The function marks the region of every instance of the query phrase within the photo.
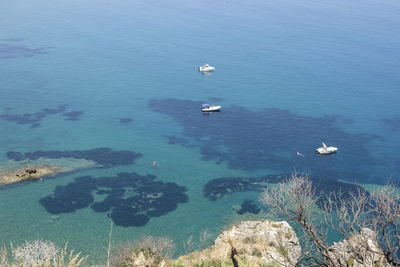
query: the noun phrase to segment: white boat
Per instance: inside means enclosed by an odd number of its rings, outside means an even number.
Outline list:
[[[199,71],[202,72],[211,72],[215,70],[215,67],[212,66],[208,64],[205,64],[199,67],[198,68]]]
[[[329,146],[328,146],[324,143],[321,144],[324,146],[316,149],[316,153],[323,155],[336,153],[338,149],[337,147]]]
[[[212,112],[221,111],[219,110],[223,107],[219,105],[217,105],[203,104],[201,110],[203,112]]]

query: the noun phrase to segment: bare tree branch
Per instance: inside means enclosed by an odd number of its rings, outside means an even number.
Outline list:
[[[377,262],[386,266],[400,266],[400,194],[393,185],[387,185],[369,194],[359,186],[355,191],[344,194],[339,191],[326,195],[316,194],[313,189],[312,183],[308,175],[295,173],[284,182],[266,189],[261,196],[261,201],[273,211],[300,226],[303,234],[302,248],[302,261],[307,266],[327,266],[331,267],[342,266],[349,266],[356,262],[363,267],[367,262],[373,264]],[[326,236],[328,229],[332,229],[342,236],[343,241],[332,246],[328,244]],[[346,254],[337,250],[345,247]],[[316,204],[320,204],[322,210],[318,211]]]

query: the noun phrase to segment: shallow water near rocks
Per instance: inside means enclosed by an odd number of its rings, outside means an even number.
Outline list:
[[[233,219],[248,218],[249,214],[238,215],[234,208],[248,200],[257,201],[259,192],[247,191],[228,194],[214,201],[204,196],[204,186],[212,180],[223,177],[262,177],[268,175],[288,174],[295,170],[327,179],[369,184],[381,184],[400,180],[399,94],[400,42],[400,3],[391,0],[383,2],[374,0],[360,1],[250,1],[152,1],[82,1],[72,2],[41,0],[29,3],[16,0],[1,3],[0,20],[0,162],[8,165],[7,152],[66,151],[83,151],[101,148],[142,154],[132,162],[125,158],[103,168],[88,168],[35,182],[12,185],[0,189],[0,209],[2,222],[0,241],[6,244],[41,238],[52,240],[61,245],[68,241],[70,247],[90,256],[89,263],[105,263],[111,209],[106,212],[96,212],[90,205],[104,201],[105,195],[126,199],[141,193],[130,185],[95,189],[106,195],[90,192],[94,202],[70,212],[49,213],[39,200],[58,194],[57,189],[73,184],[76,178],[86,176],[96,179],[115,179],[118,173],[135,173],[139,177],[153,176],[158,186],[168,184],[167,188],[185,188],[186,202],[171,198],[161,216],[152,216],[141,226],[115,224],[113,230],[113,245],[148,234],[172,237],[178,246],[176,255],[183,254],[182,242],[193,234],[196,240],[200,232],[208,228],[213,238]],[[322,142],[339,147],[339,153],[330,157],[316,157],[313,152]],[[201,115],[199,105],[206,102],[224,105],[221,113]],[[196,67],[207,62],[216,67],[216,71],[207,75],[198,74]],[[76,160],[54,159],[70,165]],[[152,194],[137,198],[148,201]],[[148,212],[150,205],[136,214]],[[125,200],[114,205],[126,205]],[[296,156],[299,151],[306,157]],[[148,193],[151,187],[141,191]]]

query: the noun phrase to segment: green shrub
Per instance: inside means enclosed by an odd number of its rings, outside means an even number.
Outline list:
[[[292,236],[292,232],[289,231],[285,233],[285,237],[286,239],[290,239]]]
[[[171,258],[175,247],[174,243],[168,238],[162,237],[158,238],[152,237],[145,237],[134,243],[126,243],[118,246],[112,254],[111,259],[111,266],[118,267],[128,267],[135,266],[138,264],[144,265],[150,267],[155,267],[159,265],[162,261],[167,260]],[[136,262],[140,259],[140,263]]]
[[[242,248],[241,247],[238,251],[238,254],[245,254],[247,252],[246,249]]]
[[[256,248],[253,248],[252,252],[251,253],[252,256],[261,257],[262,257],[262,254],[260,250]]]
[[[281,246],[279,247],[278,248],[278,252],[285,257],[289,256],[288,255],[288,250],[285,248]]]
[[[209,259],[211,260],[203,261],[199,263],[194,264],[193,267],[224,267],[224,266],[221,260],[215,259]]]
[[[348,267],[349,266],[353,266],[354,264],[354,258],[350,257],[351,258],[347,259],[346,263]]]
[[[245,237],[242,241],[244,242],[242,243],[249,244],[256,243],[257,241],[257,237],[253,235],[251,236],[249,236]]]

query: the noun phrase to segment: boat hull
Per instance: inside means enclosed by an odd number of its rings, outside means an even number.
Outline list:
[[[317,148],[315,152],[320,155],[326,155],[335,154],[337,151],[337,149],[326,150],[322,148]]]
[[[213,72],[215,69],[215,67],[209,66],[201,66],[197,69],[201,72]]]
[[[221,110],[221,106],[210,106],[212,107],[202,108],[201,111],[204,112],[217,112]]]

